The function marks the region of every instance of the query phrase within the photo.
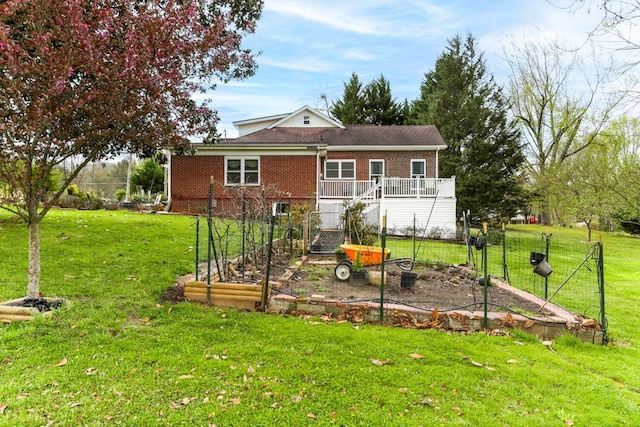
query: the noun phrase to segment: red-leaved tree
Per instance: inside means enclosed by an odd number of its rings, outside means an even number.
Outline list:
[[[253,73],[255,66],[253,54],[240,46],[245,35],[252,33],[263,8],[262,0],[0,0],[0,207],[17,214],[29,227],[28,297],[38,297],[40,285],[40,257],[39,224],[66,187],[88,163],[125,152],[148,154],[162,148],[189,148],[189,136],[210,134],[214,130],[218,115],[208,105],[194,102],[192,94],[215,86],[215,82],[247,77]],[[56,171],[63,165],[78,165],[58,183]]]

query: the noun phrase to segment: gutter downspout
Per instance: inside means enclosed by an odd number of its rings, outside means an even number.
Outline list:
[[[316,181],[315,202],[315,210],[317,211],[319,208],[319,203],[320,181],[320,147],[318,144],[316,147]]]

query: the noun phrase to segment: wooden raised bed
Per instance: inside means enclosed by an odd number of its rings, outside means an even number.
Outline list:
[[[212,282],[208,291],[206,282],[202,281],[190,281],[185,283],[184,295],[186,299],[198,301],[218,306],[252,309],[260,308],[263,306],[264,296],[266,291],[264,283],[256,284],[226,283]],[[206,298],[209,294],[209,300]]]

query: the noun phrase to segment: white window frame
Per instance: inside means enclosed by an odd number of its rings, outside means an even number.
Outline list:
[[[378,182],[378,179],[381,179],[385,174],[385,160],[383,159],[370,159],[369,162],[369,180]],[[381,175],[373,175],[372,172],[372,163],[382,163],[382,168]]]
[[[411,159],[410,164],[410,175],[412,179],[411,184],[412,190],[420,193],[424,191],[426,187],[427,168],[426,159]],[[423,169],[424,171],[422,175],[418,175],[413,173],[413,167],[414,163],[419,163],[423,164]]]
[[[261,179],[261,166],[260,157],[254,156],[225,156],[224,164],[224,168],[225,186],[238,186],[242,185],[249,186],[259,186]],[[257,160],[258,164],[258,168],[257,172],[258,176],[257,182],[253,183],[246,183],[246,177],[245,162],[248,160]],[[228,177],[228,164],[230,160],[240,160],[240,182],[229,182]],[[255,173],[252,169],[251,173]]]
[[[324,166],[324,175],[325,179],[346,179],[355,180],[357,175],[356,170],[356,163],[355,159],[341,159],[339,160],[326,160]],[[338,163],[338,177],[331,177],[331,178],[327,176],[327,163]],[[349,177],[345,178],[343,175],[343,164],[352,162],[353,166],[353,177]]]
[[[410,174],[411,178],[426,178],[427,176],[427,168],[426,159],[411,159],[410,164]],[[413,164],[415,163],[422,163],[424,166],[424,173],[421,175],[414,175],[413,170]]]

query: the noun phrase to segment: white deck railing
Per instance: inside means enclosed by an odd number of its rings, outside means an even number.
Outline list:
[[[325,199],[350,199],[359,197],[375,185],[375,182],[371,180],[362,181],[354,180],[320,180],[320,198]]]
[[[442,179],[430,178],[381,178],[381,191],[370,191],[376,185],[375,181],[369,180],[365,181],[349,180],[320,180],[319,195],[320,199],[349,199],[360,198],[364,199],[387,198],[411,198],[442,197],[451,198],[455,197],[455,177]]]

